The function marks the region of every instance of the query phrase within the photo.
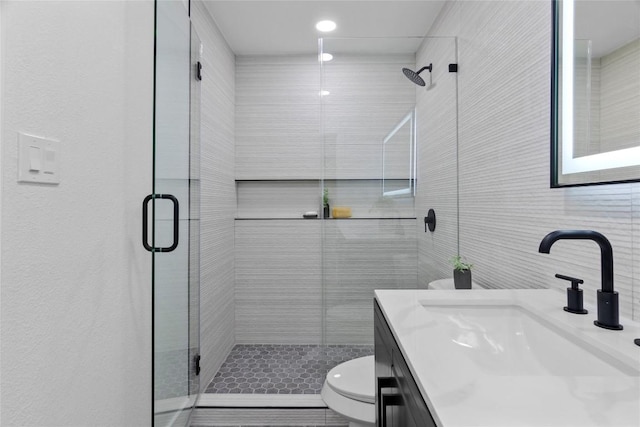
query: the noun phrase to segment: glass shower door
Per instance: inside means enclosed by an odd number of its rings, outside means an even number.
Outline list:
[[[198,71],[200,44],[192,30],[187,8],[183,0],[156,0],[156,26],[154,132],[154,190],[145,200],[145,220],[151,221],[151,237],[144,239],[145,245],[153,254],[153,325],[154,359],[153,368],[154,426],[187,426],[199,391],[198,373],[199,369],[199,223],[199,94]]]
[[[426,288],[430,281],[451,277],[450,257],[458,253],[457,162],[457,76],[452,65],[456,63],[456,40],[452,37],[337,38],[327,37],[320,40],[323,149],[323,191],[331,210],[322,222],[322,259],[323,341],[329,354],[342,353],[346,358],[372,354],[374,341],[373,314],[374,291],[380,289],[403,289]],[[418,70],[429,65],[432,71],[421,73],[426,85],[418,86],[403,73],[403,68]],[[438,232],[427,231],[424,220],[430,208],[438,214]],[[331,60],[323,60],[323,53],[332,53]],[[339,360],[328,358],[327,367]]]
[[[373,298],[375,289],[417,288],[418,279],[418,251],[415,200],[415,125],[416,88],[402,73],[402,67],[415,67],[415,52],[425,39],[414,38],[323,38],[321,53],[332,53],[333,60],[322,63],[322,127],[324,139],[323,152],[323,187],[331,209],[323,224],[323,340],[331,352],[343,352],[346,358],[373,354]]]

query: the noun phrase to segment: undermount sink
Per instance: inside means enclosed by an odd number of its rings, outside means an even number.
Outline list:
[[[480,291],[468,290],[376,290],[376,299],[422,396],[437,426],[456,427],[623,427],[640,427],[640,348],[632,342],[640,335],[640,324],[624,317],[620,318],[624,330],[608,330],[593,325],[598,311],[587,303],[588,315],[569,314],[562,309],[567,297],[560,291],[548,289],[489,290]]]
[[[519,305],[487,302],[479,305],[477,301],[452,300],[448,301],[422,301],[427,328],[433,328],[432,344],[460,362],[469,363],[482,373],[495,376],[534,376],[579,377],[589,376],[606,377],[619,377],[640,376],[640,372],[635,368],[612,356],[588,339],[582,339],[573,331],[568,331],[564,325],[556,325],[530,310]]]

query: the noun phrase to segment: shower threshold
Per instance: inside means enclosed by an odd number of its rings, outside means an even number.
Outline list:
[[[310,427],[308,426],[348,427],[348,421],[327,407],[319,394],[300,394],[296,395],[286,394],[220,394],[208,393],[201,395],[191,425],[196,426],[241,426],[252,425],[264,427],[271,426]]]
[[[230,393],[222,394],[207,393],[200,395],[197,405],[198,408],[230,408],[245,409],[249,408],[264,409],[326,409],[327,407],[319,394],[298,395],[274,394],[232,394]]]

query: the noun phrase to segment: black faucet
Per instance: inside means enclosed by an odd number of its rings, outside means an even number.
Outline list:
[[[542,240],[539,247],[539,253],[550,253],[550,248],[557,240],[568,239],[579,239],[595,241],[600,246],[601,252],[601,289],[597,291],[597,320],[593,322],[597,326],[608,329],[617,330],[622,330],[623,326],[619,324],[619,310],[618,293],[614,291],[613,258],[613,253],[611,245],[608,239],[600,233],[589,230],[556,230],[546,235]]]

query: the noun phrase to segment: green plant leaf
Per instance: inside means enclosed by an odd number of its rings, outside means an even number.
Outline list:
[[[467,262],[464,258],[459,255],[456,255],[450,259],[450,261],[454,268],[454,270],[461,271],[465,271],[470,270],[473,266],[473,264]]]

